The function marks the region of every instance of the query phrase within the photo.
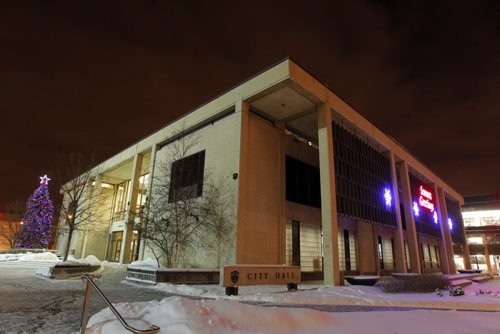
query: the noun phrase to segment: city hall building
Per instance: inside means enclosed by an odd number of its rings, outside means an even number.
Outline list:
[[[200,139],[189,150],[184,167],[197,171],[198,179],[189,185],[197,189],[207,171],[228,181],[233,200],[228,204],[234,213],[232,232],[225,245],[222,264],[283,264],[300,266],[303,273],[313,278],[324,277],[325,284],[343,284],[343,274],[389,274],[393,272],[432,272],[455,273],[454,250],[466,260],[465,266],[470,268],[468,251],[460,208],[464,198],[397,142],[382,132],[291,59],[286,59],[219,96],[117,154],[97,166],[93,186],[101,188],[101,217],[89,231],[79,231],[72,240],[70,250],[77,258],[92,254],[102,259],[124,263],[153,256],[149,247],[137,246],[138,234],[133,229],[136,215],[154,186],[158,167],[166,158],[176,141],[185,136],[195,136]],[[217,267],[214,250],[201,248],[184,257],[181,265],[188,267]],[[63,251],[67,235],[60,233],[58,249]],[[64,216],[60,225],[60,232],[64,232]],[[203,189],[196,195],[203,196]]]

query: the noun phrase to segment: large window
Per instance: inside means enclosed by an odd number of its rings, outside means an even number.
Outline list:
[[[146,202],[149,183],[149,174],[145,174],[140,176],[139,181],[138,190],[137,201],[136,210],[138,213],[142,212],[144,206]]]
[[[187,199],[201,196],[203,191],[204,166],[205,158],[205,151],[202,151],[173,162],[172,164],[171,171],[169,195],[169,202],[174,202],[183,199]]]
[[[293,220],[286,225],[286,265],[300,266],[302,271],[306,271],[310,272],[315,271],[322,271],[321,233],[321,227],[318,225],[301,222]]]
[[[126,207],[126,203],[128,191],[130,180],[128,180],[116,185],[115,190],[113,202],[113,216],[112,220],[117,221],[124,220],[125,218]]]
[[[320,177],[319,168],[318,168],[286,155],[286,200],[318,208],[320,208],[321,203],[320,188]]]
[[[393,200],[394,196],[391,189],[390,164],[389,160],[385,155],[363,141],[339,125],[334,122],[334,139],[334,161],[335,165],[337,210],[341,214],[362,219],[366,221],[380,223],[395,228],[396,222]]]

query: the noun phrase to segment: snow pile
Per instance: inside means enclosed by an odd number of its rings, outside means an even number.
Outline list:
[[[24,255],[24,254],[19,253],[17,254],[0,254],[0,262],[17,261],[18,261],[20,257]]]
[[[151,258],[147,258],[147,259],[139,261],[136,261],[129,264],[128,267],[133,268],[154,268],[154,269],[158,268],[158,264],[157,260]]]
[[[89,255],[84,259],[75,259],[76,262],[84,264],[89,264],[92,266],[96,266],[101,264],[101,262],[97,257],[93,255]]]
[[[275,285],[245,286],[239,287],[239,296],[225,296],[225,289],[223,286],[216,284],[198,284],[194,285],[165,283],[158,283],[154,288],[169,293],[190,296],[219,299],[229,299],[253,301],[267,301],[268,297],[273,298],[275,293],[287,292],[286,286]],[[319,288],[321,285],[308,285],[309,289]]]
[[[45,252],[41,253],[28,253],[21,256],[18,260],[21,261],[35,261],[54,262],[60,262],[60,261],[57,256],[53,253],[49,252]]]
[[[217,299],[222,297],[224,293],[225,288],[219,285],[195,285],[179,284],[163,283],[159,283],[153,288],[160,290],[170,293],[175,294],[187,296],[193,296],[207,298],[212,298]]]
[[[327,313],[308,309],[268,307],[242,304],[235,301],[215,300],[204,300],[198,301],[177,297],[168,297],[160,301],[115,304],[117,309],[131,326],[141,329],[146,329],[152,324],[161,328],[161,333],[189,334],[194,333],[314,333],[404,333],[408,334],[435,333],[476,333],[489,334],[498,333],[500,318],[496,312],[475,312],[428,310],[353,312]],[[89,321],[87,333],[127,333],[116,319],[109,309],[104,309],[92,317]]]
[[[64,261],[58,265],[71,266],[86,265],[97,266],[101,265],[101,261],[95,256],[94,255],[90,255],[88,256],[84,259],[75,258],[74,256],[70,255],[69,255],[67,259],[67,261]]]
[[[330,333],[336,321],[329,314],[313,310],[276,308],[271,309],[242,304],[237,302],[205,300],[196,301],[178,297],[168,297],[160,301],[129,303],[124,303],[116,305],[119,313],[130,320],[128,324],[139,329],[144,329],[153,324],[161,328],[161,333],[174,333],[178,334],[199,333],[239,333],[260,332],[264,330],[271,332],[298,333]],[[127,333],[108,308],[91,317],[89,322],[88,333]]]

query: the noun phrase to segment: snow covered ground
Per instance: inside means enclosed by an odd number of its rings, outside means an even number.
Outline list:
[[[448,296],[440,297],[433,293],[386,294],[376,287],[360,286],[326,287],[320,284],[301,284],[297,292],[287,292],[285,286],[240,287],[238,296],[225,296],[223,287],[216,285],[183,285],[161,284],[154,287],[148,287],[123,281],[125,266],[103,262],[102,277],[98,283],[111,301],[117,302],[116,307],[132,326],[143,329],[152,324],[159,326],[162,333],[376,333],[500,333],[500,278],[465,288],[466,295],[456,297]],[[77,331],[83,297],[84,287],[80,280],[55,281],[37,277],[33,264],[48,265],[58,261],[40,254],[41,258],[31,257],[13,259],[0,258],[0,333],[44,332],[73,333]],[[88,329],[89,333],[126,333],[108,309],[99,306],[98,299],[93,298]],[[150,262],[134,264],[140,266],[154,265]],[[207,299],[192,299],[191,295]],[[90,258],[85,260],[91,262],[99,260]],[[180,294],[186,297],[173,296],[169,294]]]
[[[37,253],[33,253],[27,252],[29,253],[22,253],[10,254],[8,253],[4,254],[0,254],[0,262],[12,262],[17,261],[26,262],[33,261],[44,262],[55,263],[60,261],[56,255],[50,252]]]
[[[500,278],[479,284],[477,283],[465,288],[465,295],[455,297],[447,295],[440,297],[435,293],[412,293],[390,294],[385,293],[375,286],[358,286],[326,287],[322,285],[301,284],[297,292],[288,292],[284,286],[239,287],[239,296],[225,296],[223,287],[216,285],[187,285],[159,284],[154,288],[165,292],[214,299],[212,300],[192,300],[182,297],[167,297],[160,301],[116,304],[118,311],[135,327],[144,329],[153,324],[161,328],[161,333],[307,333],[500,333]],[[88,326],[90,333],[126,333],[107,308],[92,317]],[[369,306],[370,312],[323,312],[312,309],[314,305],[346,305]]]

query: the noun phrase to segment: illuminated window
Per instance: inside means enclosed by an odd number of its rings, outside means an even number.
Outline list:
[[[482,244],[483,240],[482,237],[478,236],[474,236],[467,238],[468,245],[469,244]]]

